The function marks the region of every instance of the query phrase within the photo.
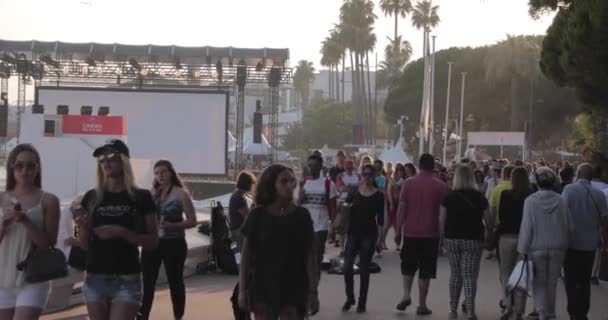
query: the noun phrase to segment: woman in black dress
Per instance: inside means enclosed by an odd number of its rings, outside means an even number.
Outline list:
[[[314,233],[312,220],[308,211],[304,208],[295,205],[293,197],[297,182],[293,169],[274,163],[261,174],[255,198],[256,207],[249,214],[241,230],[245,237],[240,268],[240,290],[238,299],[240,307],[253,312],[256,320],[277,319],[304,319],[307,314],[308,304],[317,287],[313,241]]]
[[[369,165],[365,165],[362,170],[363,180],[357,189],[348,196],[346,200],[347,203],[352,203],[351,213],[346,244],[344,262],[344,272],[345,286],[347,299],[343,306],[343,311],[347,311],[355,304],[354,289],[354,275],[353,268],[355,256],[359,255],[360,287],[360,291],[357,312],[362,313],[366,311],[366,306],[370,275],[369,270],[374,251],[379,244],[379,236],[381,233],[384,222],[384,193],[375,186],[374,181],[376,174],[375,166]]]

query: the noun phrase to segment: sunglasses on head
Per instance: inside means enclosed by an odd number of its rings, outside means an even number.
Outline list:
[[[114,159],[118,157],[120,155],[117,153],[107,153],[109,154],[104,154],[96,158],[99,163],[102,163],[108,160]]]
[[[12,166],[14,170],[19,171],[23,171],[24,169],[30,171],[34,171],[38,168],[38,164],[34,162],[17,162]]]

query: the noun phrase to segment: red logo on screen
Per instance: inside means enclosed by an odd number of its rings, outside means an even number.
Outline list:
[[[92,116],[70,115],[63,115],[63,134],[100,135],[126,135],[127,131],[126,126],[126,119],[122,116]]]

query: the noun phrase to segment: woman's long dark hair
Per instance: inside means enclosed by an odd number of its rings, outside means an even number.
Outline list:
[[[10,191],[14,190],[16,186],[16,180],[14,174],[14,166],[16,162],[18,155],[23,152],[31,152],[33,155],[38,167],[38,171],[36,176],[34,180],[34,184],[37,188],[41,188],[41,161],[40,156],[38,152],[33,145],[29,144],[19,144],[11,151],[8,157],[6,169],[7,170],[6,179],[6,186],[5,190]]]
[[[262,207],[270,205],[271,203],[275,201],[277,192],[276,187],[276,182],[280,174],[286,171],[288,171],[295,175],[293,170],[289,167],[285,166],[281,164],[273,164],[266,168],[261,175],[258,181],[255,194],[254,201],[257,206],[262,206]]]
[[[174,168],[171,162],[167,160],[160,160],[155,163],[154,168],[155,169],[161,166],[165,166],[170,173],[171,175],[171,185],[186,189],[181,179]],[[155,190],[159,189],[160,185],[156,179],[154,179],[154,181],[153,186]]]
[[[417,173],[417,170],[414,164],[410,163],[408,163],[404,165],[404,167],[410,169],[410,170],[413,174],[414,177]],[[407,172],[406,173],[407,175]]]
[[[516,168],[512,171],[511,175],[512,189],[515,195],[524,197],[529,195],[532,191],[528,171],[525,167],[521,166]]]

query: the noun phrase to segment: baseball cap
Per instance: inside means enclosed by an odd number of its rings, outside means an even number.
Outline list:
[[[104,153],[107,152],[112,152],[121,154],[127,156],[125,157],[130,157],[129,150],[125,143],[122,141],[118,139],[110,139],[103,145],[95,149],[93,153],[93,157],[98,157]]]

